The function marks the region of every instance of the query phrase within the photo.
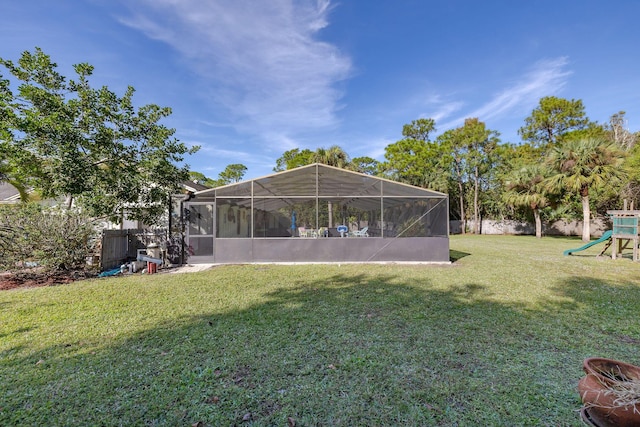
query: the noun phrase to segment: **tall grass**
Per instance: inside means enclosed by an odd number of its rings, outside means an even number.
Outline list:
[[[156,275],[92,280],[56,287],[7,291],[0,294],[0,425],[222,425],[399,425],[579,425],[580,400],[576,390],[583,358],[602,355],[640,365],[640,262],[596,258],[599,246],[563,258],[562,250],[580,246],[578,239],[487,236],[454,236],[451,240],[451,266],[397,265],[253,265],[217,267],[201,273]]]

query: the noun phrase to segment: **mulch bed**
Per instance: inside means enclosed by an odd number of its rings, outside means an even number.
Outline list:
[[[48,286],[53,286],[71,283],[78,280],[83,280],[92,277],[96,277],[95,273],[83,271],[61,271],[49,272],[28,270],[30,271],[6,272],[0,274],[0,291],[20,288],[24,288]]]

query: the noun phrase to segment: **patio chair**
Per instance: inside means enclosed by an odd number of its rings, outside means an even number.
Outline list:
[[[351,234],[353,237],[369,237],[368,230],[368,225],[360,230],[353,231]]]

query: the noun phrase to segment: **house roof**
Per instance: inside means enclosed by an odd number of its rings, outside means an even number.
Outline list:
[[[15,187],[8,183],[4,182],[0,182],[0,203],[14,203],[20,200],[20,195],[18,191]]]
[[[9,203],[15,203],[20,201],[20,195],[18,190],[12,185],[6,182],[0,182],[0,203],[6,204]],[[209,189],[209,187],[190,181],[185,181],[181,183],[182,187],[188,191],[193,193]]]
[[[190,192],[196,193],[195,192],[206,190],[211,188],[193,181],[183,181],[181,184],[183,188]]]

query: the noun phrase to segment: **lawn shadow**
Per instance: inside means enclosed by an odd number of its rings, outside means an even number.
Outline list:
[[[30,327],[26,327],[24,328],[20,328],[6,333],[0,334],[0,338],[6,337],[13,334],[29,332],[35,328]]]
[[[640,343],[640,330],[636,321],[637,314],[640,310],[640,285],[636,282],[616,282],[604,280],[598,277],[584,276],[576,276],[563,281],[555,290],[560,295],[569,298],[576,306],[583,307],[583,316],[584,320],[575,331],[585,346],[589,349],[585,357],[604,357],[627,361],[633,364],[640,365],[640,358],[637,351],[637,347]]]
[[[488,287],[475,283],[465,283],[444,289],[436,287],[428,277],[410,282],[396,275],[337,274],[316,278],[296,277],[242,309],[178,317],[94,351],[58,345],[6,361],[0,371],[0,379],[8,388],[0,413],[0,424],[11,424],[18,420],[46,419],[52,424],[197,425],[286,425],[289,417],[300,425],[580,425],[576,412],[580,404],[575,389],[584,353],[608,347],[603,341],[615,318],[601,329],[587,324],[591,311],[597,308],[603,294],[614,296],[617,288],[605,281],[579,278],[565,282],[556,291],[581,305],[568,307],[550,303],[536,312],[495,301]],[[211,274],[212,286],[198,298],[221,299]],[[566,340],[582,333],[584,323],[593,328],[585,339]],[[615,343],[624,347],[617,355],[636,348],[636,343]],[[640,290],[627,289],[639,302]]]
[[[450,260],[451,262],[455,262],[463,258],[471,255],[471,254],[466,252],[450,249]]]

